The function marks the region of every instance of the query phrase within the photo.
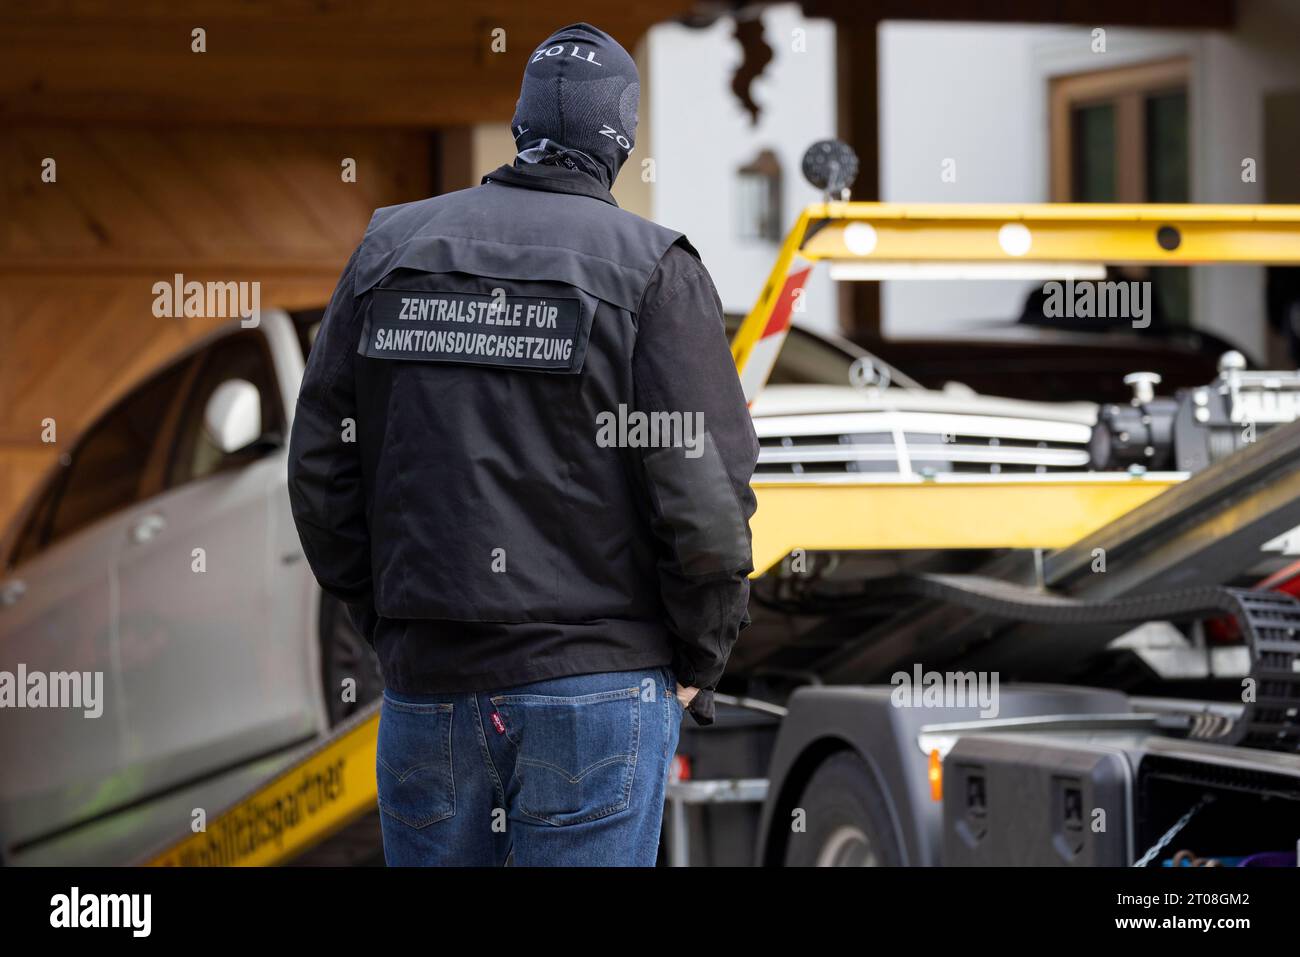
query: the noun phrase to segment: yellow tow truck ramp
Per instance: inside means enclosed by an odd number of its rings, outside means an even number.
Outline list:
[[[376,701],[339,726],[277,774],[211,820],[205,826],[159,852],[147,862],[153,866],[267,866],[291,862],[376,808],[376,749],[380,703]]]
[[[768,378],[793,317],[804,311],[803,288],[817,263],[827,261],[833,278],[847,280],[944,278],[1103,279],[1106,266],[1141,266],[1217,264],[1300,264],[1300,205],[918,204],[862,202],[825,202],[806,207],[786,237],[760,296],[733,338],[732,349],[747,399],[752,402]]]
[[[757,301],[733,338],[732,349],[747,400],[752,402],[767,381],[793,319],[803,311],[802,291],[817,262],[828,261],[835,279],[875,279],[901,277],[1101,277],[1106,265],[1190,265],[1204,263],[1300,264],[1300,206],[1196,206],[1068,204],[974,205],[825,202],[806,207],[786,238]],[[1065,549],[1146,504],[1187,477],[1181,473],[1058,473],[1016,476],[880,474],[813,482],[786,481],[754,483],[759,507],[752,523],[755,576],[768,572],[795,548],[822,551],[877,551],[973,549]],[[214,817],[197,833],[178,823],[179,839],[146,860],[158,866],[267,865],[290,863],[376,809],[375,761],[379,706],[376,702],[330,733],[258,787]]]

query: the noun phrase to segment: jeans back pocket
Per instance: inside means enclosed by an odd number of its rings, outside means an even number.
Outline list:
[[[414,703],[395,700],[384,694],[377,744],[377,772],[378,804],[381,812],[411,827],[421,828],[455,815],[455,791],[452,767],[452,729],[453,707],[452,703]]]
[[[517,749],[515,775],[519,784],[517,807],[527,817],[555,826],[581,824],[625,810],[630,804],[640,733],[640,687],[569,697],[530,694],[502,695],[491,698],[503,721],[506,736]]]

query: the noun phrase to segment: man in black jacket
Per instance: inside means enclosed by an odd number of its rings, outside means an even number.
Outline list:
[[[513,127],[519,155],[471,189],[377,211],[336,290],[310,354],[290,440],[290,495],[305,553],[322,588],[348,605],[354,622],[378,654],[387,687],[380,725],[377,776],[386,856],[390,863],[502,863],[511,851],[518,864],[654,864],[666,779],[685,707],[701,725],[713,721],[713,691],[746,617],[756,438],[726,342],[720,299],[686,237],[619,209],[608,190],[633,147],[639,94],[636,65],[612,37],[584,23],[558,31],[529,56]]]

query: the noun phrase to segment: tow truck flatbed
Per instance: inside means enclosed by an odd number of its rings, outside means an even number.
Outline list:
[[[1095,473],[1000,476],[862,475],[812,481],[754,481],[759,507],[753,523],[755,578],[771,575],[794,550],[834,553],[918,552],[996,552],[991,566],[1015,581],[1032,568],[1032,584],[1044,584],[1043,568],[1073,569],[1096,541],[1120,542],[1140,527],[1149,581],[1193,552],[1202,563],[1210,559],[1207,534],[1232,542],[1234,561],[1288,512],[1295,476],[1295,427],[1263,436],[1258,446],[1215,466],[1213,477],[1188,481],[1186,473]],[[848,277],[853,267],[921,263],[937,266],[1070,265],[1108,263],[1183,265],[1201,262],[1300,263],[1300,207],[1107,206],[1060,204],[973,207],[827,202],[807,207],[786,239],[757,303],[733,339],[733,353],[747,398],[752,401],[766,382],[812,265],[826,259]],[[204,833],[188,833],[148,859],[155,865],[290,863],[375,811],[374,755],[378,721],[377,703],[315,744],[279,773],[209,820]],[[810,778],[807,762],[836,722],[822,706],[798,708],[832,698],[844,715],[860,714],[863,701],[878,707],[881,695],[869,688],[812,688],[795,693],[788,718],[782,706],[719,695],[719,701],[756,709],[779,728],[781,746],[772,766],[734,782],[675,782],[670,788],[669,843],[678,864],[691,858],[681,813],[685,804],[763,802],[765,827],[771,824]],[[1114,692],[1017,690],[1011,697],[1031,717],[1037,702],[1070,699],[1086,709],[1120,713],[1128,706]],[[1225,482],[1233,517],[1268,511],[1268,520],[1237,527],[1197,519],[1208,503],[1195,492]],[[923,616],[927,639],[940,640],[972,623],[960,609],[937,608]],[[928,850],[913,862],[935,862],[933,812],[927,814],[928,837],[903,836]],[[760,842],[766,861],[779,859],[780,848],[764,837]],[[840,652],[871,655],[872,641]],[[827,676],[853,670],[840,658]],[[1230,752],[1250,764],[1251,751],[1236,747]],[[910,775],[915,754],[898,771]],[[1144,523],[1141,517],[1157,512],[1161,520]],[[893,746],[857,741],[854,747]]]

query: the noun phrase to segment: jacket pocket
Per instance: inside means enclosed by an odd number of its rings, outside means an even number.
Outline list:
[[[378,804],[381,812],[413,828],[421,828],[455,815],[455,792],[452,768],[452,727],[453,707],[451,703],[419,704],[397,701],[384,694],[377,746],[377,772]]]
[[[629,808],[639,742],[640,718],[640,687],[570,697],[529,694],[496,696],[491,699],[502,719],[506,735],[517,750],[515,773],[519,786],[517,806],[525,816],[555,826],[577,825],[613,814]]]

